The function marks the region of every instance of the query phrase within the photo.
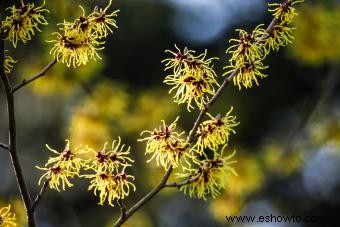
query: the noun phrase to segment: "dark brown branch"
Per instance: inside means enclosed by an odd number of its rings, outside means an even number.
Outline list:
[[[175,187],[179,188],[185,185],[191,184],[192,183],[196,181],[199,175],[198,175],[194,177],[191,176],[187,178],[187,179],[180,182],[177,182],[166,184],[165,187]]]
[[[125,217],[124,218],[122,217],[118,219],[114,225],[116,227],[120,226],[132,215],[146,203],[157,194],[158,194],[159,191],[164,188],[167,181],[171,174],[172,170],[172,166],[170,166],[159,184],[155,187],[147,194],[142,198],[132,207],[125,213]]]
[[[30,212],[34,213],[34,212],[36,208],[36,207],[42,198],[44,194],[45,193],[50,180],[46,180],[42,186],[39,192],[36,196],[32,205],[30,209]]]
[[[120,218],[123,219],[126,217],[126,209],[124,204],[123,203],[122,199],[119,199],[118,202],[117,202],[120,208],[121,214]]]
[[[9,150],[9,148],[6,144],[0,143],[0,148],[7,150]]]
[[[188,142],[192,142],[194,140],[195,134],[203,118],[209,109],[216,101],[222,94],[227,86],[234,76],[238,75],[239,69],[235,69],[228,77],[227,76],[218,90],[217,90],[216,94],[212,97],[201,111],[196,120],[193,127],[190,131],[188,138]],[[172,165],[167,171],[160,184],[159,184],[154,188],[146,195],[141,199],[132,207],[126,212],[125,218],[119,218],[114,225],[115,227],[120,226],[133,214],[152,198],[161,190],[166,187],[168,187],[166,183],[172,172]],[[274,28],[278,21],[274,18],[269,25],[266,30],[267,33],[270,34]],[[266,38],[265,34],[262,38]],[[171,185],[173,184],[168,184]]]
[[[15,172],[15,176],[17,180],[20,191],[20,193],[24,203],[28,221],[28,227],[36,227],[35,222],[34,213],[29,211],[32,203],[28,189],[26,183],[20,162],[18,155],[16,137],[17,133],[16,132],[16,126],[15,111],[14,98],[12,90],[12,87],[4,69],[4,40],[0,39],[0,75],[3,86],[5,91],[7,103],[8,120],[9,132],[9,141],[8,145],[13,167]]]
[[[45,75],[48,70],[54,66],[57,62],[57,60],[55,59],[52,61],[38,73],[30,78],[31,79],[25,79],[20,83],[14,86],[14,87],[12,91],[13,93],[20,89],[21,88],[32,82],[41,77]]]

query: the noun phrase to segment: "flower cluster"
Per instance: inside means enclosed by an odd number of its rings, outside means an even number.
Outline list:
[[[58,155],[55,157],[50,157],[44,167],[35,166],[39,169],[46,172],[41,177],[38,184],[40,185],[42,180],[45,179],[47,180],[51,189],[55,189],[60,191],[59,186],[62,185],[62,189],[65,190],[65,186],[71,187],[73,185],[68,178],[72,178],[75,176],[79,176],[80,171],[81,167],[87,162],[78,156],[85,152],[78,147],[73,150],[70,149],[70,144],[69,140],[66,140],[66,145],[62,152],[58,152],[58,151],[51,148],[47,145],[46,146],[48,149]]]
[[[94,190],[94,196],[98,194],[100,199],[99,204],[102,206],[107,199],[109,205],[114,206],[113,201],[120,199],[124,199],[130,192],[130,188],[131,186],[135,192],[136,188],[135,185],[130,181],[134,180],[134,177],[125,173],[125,165],[122,171],[114,174],[111,172],[103,172],[99,171],[95,174],[89,175],[84,175],[85,178],[91,179],[90,184],[88,190]]]
[[[107,7],[103,9],[102,8],[98,9],[97,6],[90,15],[85,15],[85,10],[80,6],[84,14],[72,22],[65,22],[61,24],[64,27],[60,28],[61,32],[55,32],[56,40],[47,41],[53,43],[53,47],[51,48],[50,52],[57,60],[70,66],[76,67],[82,65],[86,65],[89,60],[93,60],[100,59],[99,53],[97,52],[105,47],[101,46],[105,43],[102,39],[108,36],[112,32],[112,27],[117,28],[116,22],[114,17],[116,17],[119,10],[109,13],[107,12],[113,0],[110,1]]]
[[[102,206],[107,199],[109,205],[113,206],[113,201],[120,199],[124,199],[128,195],[130,191],[131,186],[135,192],[136,188],[135,185],[130,181],[134,180],[134,176],[126,174],[125,169],[130,166],[134,161],[127,156],[130,154],[130,146],[125,150],[125,145],[121,145],[121,140],[122,139],[118,138],[118,142],[113,140],[112,144],[111,149],[107,150],[107,142],[101,151],[95,151],[94,149],[88,148],[92,156],[89,161],[86,165],[85,169],[93,171],[93,174],[87,174],[82,176],[86,178],[91,179],[90,184],[88,190],[93,190],[95,195],[99,195],[100,200],[99,204]]]
[[[258,84],[256,76],[265,77],[265,75],[261,73],[256,73],[262,68],[258,68],[259,64],[254,64],[254,62],[261,61],[265,53],[264,50],[260,44],[262,40],[266,35],[266,31],[262,28],[263,24],[257,26],[251,34],[243,30],[239,29],[239,39],[231,39],[230,42],[236,42],[236,44],[229,47],[226,52],[232,55],[229,61],[229,65],[223,68],[229,70],[223,75],[227,75],[231,72],[237,70],[236,74],[233,78],[233,83],[239,87],[240,90],[243,85],[245,88],[249,88],[253,86],[253,81]]]
[[[247,31],[240,29],[236,29],[239,33],[239,39],[230,39],[229,43],[230,42],[232,42],[237,43],[229,47],[226,51],[226,52],[232,54],[230,62],[235,62],[236,65],[241,65],[245,63],[249,62],[249,60],[254,60],[262,57],[263,55],[263,49],[258,45],[257,44],[262,38],[265,34],[266,34],[265,29],[262,28],[264,24],[260,24],[254,29],[252,33],[248,33]]]
[[[179,103],[187,103],[187,107],[188,111],[194,108],[192,101],[194,100],[196,104],[199,108],[203,108],[210,95],[215,95],[215,86],[219,85],[216,79],[216,72],[213,70],[212,61],[218,58],[207,58],[206,60],[207,51],[199,55],[195,55],[195,51],[185,48],[183,52],[175,45],[177,51],[175,52],[169,50],[165,51],[172,54],[174,58],[168,58],[162,61],[165,65],[165,70],[173,69],[173,74],[166,76],[164,83],[168,85],[173,86],[169,93],[174,91],[176,92],[174,96],[175,102]]]
[[[217,151],[219,146],[224,144],[228,142],[230,134],[235,134],[236,132],[233,128],[239,124],[239,122],[236,122],[236,117],[231,115],[230,115],[233,109],[231,106],[231,109],[227,112],[225,116],[218,115],[214,117],[209,114],[210,119],[203,122],[199,127],[196,133],[197,141],[195,145],[194,145],[192,149],[200,154],[204,153],[204,149],[209,149],[215,152]]]
[[[269,9],[269,12],[272,12],[273,16],[277,19],[279,19],[283,22],[287,23],[291,23],[296,15],[297,15],[296,10],[294,7],[295,4],[303,2],[305,0],[286,0],[282,3],[269,3],[268,5],[271,7],[273,7],[273,9]]]
[[[152,154],[151,158],[146,162],[149,162],[155,159],[158,166],[162,166],[166,169],[171,165],[176,168],[179,164],[180,158],[187,153],[185,151],[187,147],[188,143],[180,137],[185,133],[183,132],[180,133],[175,131],[178,119],[177,117],[174,122],[169,125],[166,124],[164,120],[163,123],[158,129],[156,128],[152,131],[147,130],[142,132],[141,135],[147,133],[150,135],[137,141],[147,141],[146,150],[145,154]]]
[[[258,26],[250,33],[249,33],[241,29],[236,30],[239,32],[239,39],[231,39],[230,42],[236,43],[228,48],[226,52],[231,55],[229,63],[225,68],[227,70],[223,75],[233,75],[233,82],[240,90],[242,87],[251,88],[254,83],[259,86],[258,78],[263,78],[267,76],[261,71],[268,67],[263,65],[262,61],[271,50],[277,51],[279,47],[284,46],[291,42],[293,28],[286,26],[291,23],[296,14],[294,6],[295,4],[304,1],[302,0],[285,0],[282,4],[276,3],[269,4],[270,7],[277,7],[269,10],[276,19],[270,27],[266,30],[262,28],[262,24]]]
[[[203,122],[199,125],[197,130],[195,133],[195,137],[196,141],[189,151],[192,164],[188,162],[190,167],[183,166],[183,172],[177,174],[178,178],[187,182],[179,188],[191,197],[194,197],[206,199],[206,196],[210,194],[215,198],[219,194],[221,189],[224,189],[227,181],[226,177],[230,172],[236,175],[235,170],[228,165],[235,163],[237,161],[228,161],[234,156],[235,152],[227,157],[223,157],[223,152],[228,143],[230,135],[236,133],[234,128],[240,123],[236,121],[236,116],[231,115],[233,108],[231,108],[224,116],[218,115],[214,117],[209,114],[208,115],[210,119]],[[219,148],[223,145],[222,149]]]
[[[107,143],[105,143],[103,148],[101,151],[97,151],[93,149],[89,149],[92,154],[93,154],[93,158],[91,161],[91,163],[87,164],[87,168],[105,172],[106,171],[111,172],[120,167],[118,166],[131,166],[130,162],[131,163],[135,162],[134,161],[126,155],[130,155],[130,147],[128,147],[125,151],[125,145],[120,146],[121,142],[121,140],[119,136],[118,141],[119,142],[114,141],[113,140],[112,145],[110,150],[106,149]]]
[[[124,199],[129,194],[131,186],[135,191],[135,187],[131,180],[135,180],[133,176],[126,174],[125,169],[130,166],[134,161],[128,156],[130,153],[130,148],[125,149],[125,144],[121,145],[121,140],[119,137],[118,141],[113,141],[112,144],[111,149],[107,149],[107,144],[106,142],[102,150],[97,151],[87,146],[85,147],[78,147],[72,150],[70,148],[70,143],[67,139],[67,144],[62,152],[59,152],[46,145],[49,150],[58,155],[57,157],[49,158],[48,161],[44,167],[37,167],[38,169],[46,171],[39,180],[39,185],[44,178],[48,182],[51,189],[59,190],[60,184],[64,191],[66,186],[70,187],[74,185],[68,179],[76,176],[91,179],[89,189],[94,191],[95,196],[99,191],[100,202],[101,206],[107,200],[109,204],[113,206],[113,201],[116,199]],[[81,170],[90,171],[90,173],[84,174],[80,174]]]
[[[7,207],[4,207],[0,209],[0,227],[12,227],[17,226],[15,222],[16,220],[15,214],[10,211],[11,207],[9,204]]]
[[[233,77],[233,83],[239,87],[240,90],[243,85],[246,88],[251,88],[254,82],[257,85],[259,85],[258,78],[263,78],[267,76],[266,74],[262,73],[262,69],[263,70],[268,68],[268,66],[264,66],[262,62],[263,58],[262,59],[248,60],[250,61],[244,63],[241,65],[237,66],[233,65],[229,65],[223,68],[227,70],[224,75],[232,73],[236,68],[238,70],[237,75]]]
[[[207,158],[203,160],[198,162],[196,168],[186,168],[184,173],[178,174],[179,178],[189,179],[193,182],[185,185],[180,188],[183,192],[191,197],[204,198],[202,199],[206,200],[206,196],[210,194],[214,198],[220,194],[220,191],[226,187],[227,180],[230,173],[236,175],[237,175],[236,171],[230,165],[238,161],[229,160],[234,156],[235,152],[230,155],[226,157],[223,157],[223,148],[220,155],[215,154],[213,159]]]
[[[281,24],[278,24],[274,26],[271,32],[272,33],[269,33],[265,41],[264,46],[265,44],[265,49],[269,54],[270,50],[277,51],[278,51],[281,46],[284,46],[292,42],[291,40],[293,39],[292,33],[294,28],[288,27]]]
[[[43,13],[49,12],[46,8],[44,10],[45,0],[41,6],[35,6],[34,3],[25,3],[21,0],[21,6],[17,7],[14,4],[12,7],[8,7],[7,10],[9,10],[11,15],[6,17],[6,18],[2,23],[1,29],[4,34],[6,34],[6,38],[12,43],[15,48],[19,40],[25,43],[31,39],[34,34],[35,36],[35,31],[40,31],[38,25],[46,25],[48,24],[43,15]]]
[[[272,12],[273,16],[276,18],[277,22],[267,34],[266,38],[264,42],[264,48],[268,54],[270,50],[278,51],[280,47],[289,44],[293,38],[292,33],[294,28],[288,26],[293,22],[294,17],[297,15],[296,10],[294,7],[295,4],[303,2],[305,0],[286,0],[282,3],[268,3],[269,7],[274,7],[267,11]]]

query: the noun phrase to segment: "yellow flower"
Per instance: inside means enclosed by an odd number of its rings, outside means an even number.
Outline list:
[[[132,187],[135,192],[136,188],[135,185],[129,180],[134,180],[135,178],[131,175],[126,174],[123,169],[123,171],[115,175],[113,179],[115,183],[115,187],[113,188],[116,190],[119,199],[123,199],[130,194],[130,186]]]
[[[117,10],[111,13],[107,13],[107,11],[110,6],[112,2],[112,0],[110,0],[109,4],[108,5],[104,10],[101,8],[95,7],[95,8],[92,13],[87,16],[85,15],[85,11],[83,7],[79,6],[81,9],[83,14],[79,17],[73,22],[64,22],[63,25],[69,29],[77,29],[79,32],[88,33],[92,35],[97,39],[99,39],[107,37],[109,33],[113,33],[112,29],[110,28],[113,27],[118,28],[116,24],[116,21],[112,17],[116,17],[119,10]]]
[[[15,222],[16,220],[15,214],[10,211],[11,207],[10,203],[7,207],[4,207],[0,209],[0,227],[12,227],[17,226]]]
[[[99,205],[103,205],[106,199],[108,198],[108,201],[109,205],[113,206],[113,203],[112,203],[114,199],[118,198],[116,191],[112,190],[113,179],[113,175],[111,174],[107,174],[103,172],[97,172],[96,174],[88,175],[84,175],[85,178],[93,179],[90,182],[90,187],[89,185],[88,190],[92,190],[94,191],[94,195],[97,196],[98,191],[100,200]]]
[[[153,152],[152,157],[146,162],[149,162],[155,159],[158,166],[163,166],[166,170],[171,164],[176,169],[179,165],[180,159],[182,156],[187,154],[186,149],[188,144],[183,141],[185,140],[176,140],[178,141],[164,143],[164,144],[158,152]],[[146,154],[148,153],[147,151]]]
[[[261,63],[262,59],[257,59],[259,60],[251,60],[247,62],[243,62],[242,64],[238,65],[232,65],[224,67],[224,69],[231,69],[223,74],[227,75],[231,73],[235,70],[238,70],[237,74],[233,77],[233,83],[239,87],[239,90],[241,90],[241,87],[250,88],[253,86],[253,81],[257,85],[259,85],[257,77],[262,78],[268,76],[264,74],[260,71],[268,68],[268,66],[264,66],[262,62]]]
[[[15,48],[19,39],[20,40],[25,43],[30,40],[33,35],[35,35],[35,30],[42,31],[37,27],[40,25],[46,25],[48,24],[44,17],[41,13],[49,12],[48,10],[43,8],[45,5],[45,0],[42,5],[37,7],[32,3],[25,3],[21,0],[21,6],[17,8],[14,4],[12,7],[7,8],[11,13],[11,15],[6,17],[5,21],[2,22],[1,30],[7,35],[7,39],[12,42]]]
[[[191,183],[181,187],[180,190],[192,197],[202,198],[206,201],[206,196],[210,194],[214,198],[219,195],[221,190],[225,189],[228,177],[230,173],[237,175],[233,167],[229,166],[238,161],[229,161],[235,155],[235,151],[230,155],[226,157],[222,157],[223,153],[223,148],[220,156],[215,154],[213,159],[207,159],[199,161],[197,168],[185,168],[185,172],[177,175],[180,178],[191,179]]]
[[[273,8],[268,10],[270,13],[271,11],[273,15],[276,19],[280,19],[282,22],[287,23],[291,23],[296,15],[297,15],[296,10],[294,7],[295,4],[303,2],[305,0],[286,0],[282,3],[268,3],[268,6]]]
[[[109,150],[106,149],[107,143],[106,143],[101,151],[95,151],[94,149],[90,148],[89,147],[89,151],[93,153],[95,156],[93,160],[86,165],[86,169],[93,169],[99,171],[107,171],[111,172],[118,169],[121,166],[131,166],[131,164],[129,164],[135,162],[129,157],[128,156],[130,153],[130,148],[129,146],[126,150],[125,148],[125,144],[121,145],[121,139],[119,136],[117,145],[115,139],[112,143],[111,149]]]
[[[219,59],[215,57],[206,59],[207,51],[207,50],[202,54],[196,56],[193,54],[197,53],[193,50],[189,50],[186,46],[184,49],[183,53],[181,52],[179,48],[175,45],[176,51],[177,52],[175,52],[168,50],[164,51],[173,55],[174,57],[173,58],[169,58],[162,60],[162,63],[165,63],[165,70],[169,70],[169,69],[173,68],[173,71],[176,76],[180,76],[189,72],[193,73],[197,70],[201,71],[202,70],[206,72],[207,76],[212,77],[216,77],[216,75],[214,71],[210,65],[211,65],[213,60]]]
[[[265,29],[261,28],[264,24],[260,24],[254,29],[252,33],[249,33],[244,30],[240,29],[235,30],[239,32],[239,39],[230,39],[229,42],[234,42],[238,43],[229,47],[225,52],[232,55],[230,61],[231,62],[235,62],[235,64],[239,65],[249,61],[249,60],[253,60],[261,58],[264,54],[262,47],[260,43],[265,35],[266,37],[266,33]]]
[[[152,131],[146,130],[141,133],[142,136],[145,133],[149,133],[150,136],[137,140],[140,141],[147,141],[146,150],[145,154],[152,154],[151,158],[146,162],[149,162],[155,159],[158,166],[163,166],[166,170],[171,163],[175,168],[178,167],[179,161],[183,154],[185,154],[185,151],[188,144],[180,137],[185,133],[183,132],[179,133],[175,131],[177,123],[179,117],[177,117],[175,121],[168,126],[163,120],[163,125],[158,128],[160,129],[155,129]]]
[[[14,66],[12,65],[15,63],[16,63],[18,62],[11,57],[12,56],[6,55],[5,56],[4,61],[4,65],[5,73],[8,74],[10,73]]]
[[[79,32],[78,28],[69,28],[66,26],[61,30],[65,31],[63,35],[57,32],[52,34],[57,35],[57,40],[47,41],[55,44],[49,52],[55,57],[58,62],[66,63],[69,68],[71,66],[76,67],[82,65],[86,65],[89,60],[101,59],[97,51],[101,50],[105,47],[99,47],[104,42],[99,42],[92,34],[88,33]]]
[[[170,75],[165,78],[164,83],[165,83],[174,87],[170,89],[169,93],[176,91],[176,93],[174,96],[175,101],[179,104],[183,103],[187,103],[187,109],[189,112],[194,108],[192,104],[193,99],[199,108],[204,108],[205,103],[209,100],[209,95],[215,95],[215,85],[220,86],[214,77],[209,77],[204,70],[198,70],[194,72],[187,71],[183,76],[178,77],[174,74],[175,75]]]
[[[111,27],[118,28],[116,22],[116,20],[112,17],[116,17],[119,10],[117,10],[111,13],[107,13],[107,11],[110,6],[112,2],[112,0],[110,0],[110,1],[107,7],[105,7],[104,11],[102,8],[98,9],[97,6],[94,10],[88,17],[90,22],[90,26],[93,31],[94,32],[96,37],[101,38],[108,36],[108,32],[113,33]]]
[[[79,6],[82,11],[82,16],[79,16],[76,20],[75,18],[74,22],[69,22],[65,21],[62,23],[61,24],[65,27],[61,30],[68,30],[77,29],[79,33],[80,32],[87,33],[90,29],[90,21],[88,17],[86,15],[85,17],[85,12],[84,8],[80,5]]]
[[[131,186],[135,192],[136,188],[135,185],[129,180],[134,180],[134,177],[125,173],[124,170],[126,165],[120,173],[114,174],[111,172],[104,172],[100,170],[94,174],[84,175],[85,179],[86,178],[92,179],[89,186],[88,190],[93,190],[95,196],[99,196],[100,200],[98,204],[103,205],[106,200],[108,201],[109,205],[114,206],[113,203],[116,199],[124,199],[130,192],[130,188]]]
[[[38,185],[40,185],[42,180],[44,179],[48,180],[49,186],[51,189],[55,189],[60,192],[59,186],[61,185],[63,190],[65,190],[65,186],[72,187],[73,185],[68,179],[68,177],[73,177],[79,174],[68,170],[64,167],[60,167],[62,166],[55,165],[55,166],[48,168],[44,168],[37,166],[35,167],[39,169],[47,172],[41,176],[39,180]]]
[[[117,27],[116,22],[113,17],[117,16],[118,10],[111,13],[106,12],[110,6],[112,1],[110,0],[108,6],[103,10],[96,7],[90,15],[86,16],[84,8],[80,6],[83,15],[79,17],[73,22],[69,22],[65,21],[62,28],[63,34],[57,32],[53,33],[57,36],[56,40],[47,41],[55,44],[54,45],[50,52],[59,62],[66,63],[68,67],[71,65],[74,67],[87,64],[89,60],[101,59],[97,52],[105,47],[101,47],[105,42],[99,40],[107,36],[109,32],[113,33],[111,27]]]
[[[85,160],[84,160],[77,156],[78,155],[84,152],[79,148],[78,147],[73,150],[70,149],[70,141],[66,139],[66,145],[63,151],[59,153],[57,150],[53,149],[46,144],[46,146],[49,150],[58,155],[57,157],[49,158],[47,164],[46,162],[45,166],[51,165],[49,164],[57,165],[64,169],[68,171],[74,172],[79,174],[81,167],[85,164]]]
[[[240,124],[236,120],[236,116],[230,115],[233,109],[233,107],[228,111],[223,118],[220,114],[214,117],[207,113],[210,118],[210,120],[205,121],[201,124],[196,133],[197,139],[196,143],[192,149],[200,154],[202,154],[206,148],[207,148],[213,151],[217,151],[219,145],[223,145],[228,142],[230,134],[236,134],[236,130],[235,132],[234,128],[236,126]]]
[[[187,103],[187,108],[189,112],[193,107],[191,103],[193,99],[199,108],[203,108],[210,95],[215,95],[215,90],[214,86],[220,86],[216,80],[216,74],[212,66],[212,60],[216,59],[218,58],[212,58],[206,59],[207,51],[197,56],[194,55],[195,51],[185,48],[183,53],[175,46],[178,52],[176,53],[169,50],[165,51],[174,55],[174,58],[169,58],[162,61],[165,62],[166,70],[173,68],[173,74],[166,76],[164,83],[168,85],[173,86],[169,92],[177,91],[174,96],[175,102],[179,103]]]
[[[272,50],[278,51],[280,47],[280,46],[284,46],[292,42],[291,40],[295,38],[292,36],[293,28],[288,27],[281,24],[278,24],[274,26],[272,32],[266,37],[264,45],[267,53],[269,53],[271,49]]]

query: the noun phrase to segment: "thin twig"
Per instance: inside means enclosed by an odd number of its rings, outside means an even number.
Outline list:
[[[126,211],[124,219],[123,217],[119,218],[114,225],[116,227],[120,226],[132,215],[138,210],[146,203],[157,194],[162,189],[163,189],[167,181],[171,174],[172,170],[172,166],[170,166],[159,184],[155,187],[147,194],[142,198],[133,206],[128,210]]]
[[[35,211],[36,207],[42,198],[44,194],[45,193],[50,180],[49,179],[45,181],[41,188],[39,192],[36,196],[32,205],[30,209],[30,212],[34,213],[33,212]]]
[[[8,145],[1,143],[0,144],[0,148],[2,148],[6,150],[10,150],[9,149]]]
[[[119,208],[120,206],[121,216],[120,216],[122,219],[125,218],[126,214],[126,209],[124,204],[123,203],[122,199],[119,199],[118,202]]]
[[[186,185],[190,184],[196,181],[199,175],[198,175],[194,177],[191,176],[187,178],[187,179],[180,182],[176,182],[170,183],[165,185],[164,187],[175,187],[179,188]]]
[[[30,195],[27,186],[22,169],[18,155],[17,147],[16,128],[15,109],[13,92],[12,91],[12,87],[4,69],[4,40],[0,38],[0,75],[3,86],[5,91],[7,103],[8,118],[9,134],[9,141],[8,145],[13,167],[15,172],[15,176],[20,190],[20,193],[24,203],[28,221],[28,227],[34,227],[36,226],[35,222],[34,213],[29,211],[32,203]]]
[[[46,66],[38,73],[33,76],[29,79],[25,79],[20,83],[14,86],[12,92],[14,93],[21,88],[28,84],[45,75],[48,70],[54,66],[57,62],[57,60],[55,59],[52,61]]]
[[[234,76],[238,75],[239,69],[235,69],[228,77],[226,77],[222,84],[219,88],[216,93],[208,102],[199,114],[195,122],[193,127],[190,131],[188,138],[188,142],[192,142],[194,140],[195,134],[203,118],[209,109],[216,101],[220,97],[227,86]],[[161,182],[146,195],[141,199],[132,207],[126,212],[125,218],[119,218],[114,225],[116,227],[120,226],[133,214],[152,198],[161,190],[166,187],[167,187],[166,183],[172,172],[172,166],[170,166],[163,178]],[[277,24],[278,20],[274,18],[269,25],[266,30],[269,35],[273,30],[275,25]],[[262,36],[265,37],[266,35]]]

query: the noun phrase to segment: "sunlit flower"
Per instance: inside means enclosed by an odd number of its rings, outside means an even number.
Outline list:
[[[95,196],[99,196],[100,200],[98,204],[103,205],[106,200],[108,201],[109,205],[114,206],[113,202],[117,199],[124,199],[130,192],[130,188],[131,186],[135,192],[136,188],[135,185],[130,181],[135,179],[132,175],[129,175],[124,172],[125,166],[123,170],[115,175],[111,172],[105,172],[99,171],[94,174],[84,175],[85,179],[86,178],[92,179],[89,186],[88,190],[93,190]]]
[[[236,116],[231,115],[233,108],[232,106],[229,111],[224,116],[218,115],[214,117],[207,113],[210,119],[203,122],[198,129],[196,133],[197,139],[196,144],[191,149],[201,154],[207,148],[216,152],[219,145],[223,145],[228,142],[230,134],[234,134],[237,132],[233,129],[240,123],[236,121]]]
[[[187,73],[196,74],[196,71],[204,71],[208,77],[212,77],[212,78],[216,77],[216,74],[212,68],[211,64],[213,60],[219,59],[215,57],[206,59],[207,53],[206,49],[204,53],[197,55],[194,54],[197,53],[193,50],[189,50],[186,46],[182,52],[175,44],[176,52],[168,50],[164,51],[173,55],[173,57],[162,60],[165,65],[165,70],[173,69],[174,76],[181,76],[187,74]]]
[[[43,179],[47,180],[51,189],[56,189],[57,191],[61,191],[60,190],[59,188],[61,184],[63,190],[65,190],[65,186],[71,187],[74,185],[68,180],[69,176],[71,178],[78,174],[78,173],[67,170],[67,169],[57,165],[54,166],[49,168],[44,168],[37,166],[35,167],[37,168],[46,171],[46,173],[41,176],[39,180],[38,185],[40,185]]]
[[[14,66],[12,65],[18,62],[11,57],[12,56],[6,55],[5,56],[4,61],[4,65],[5,73],[8,74],[10,73]]]
[[[88,15],[85,15],[84,7],[80,6],[83,14],[72,22],[63,21],[61,31],[61,33],[57,32],[53,33],[57,36],[56,40],[47,41],[55,44],[54,45],[50,52],[59,62],[66,63],[68,67],[71,65],[74,67],[87,64],[89,60],[101,59],[97,52],[105,48],[101,46],[106,42],[100,40],[108,35],[110,31],[112,34],[112,27],[117,28],[116,21],[112,18],[117,16],[118,10],[108,14],[107,11],[110,6],[112,1],[110,0],[108,6],[104,9],[96,7],[92,13]]]
[[[135,162],[129,157],[128,156],[130,153],[130,147],[125,148],[125,144],[121,145],[121,139],[122,138],[118,137],[118,143],[115,139],[112,143],[111,149],[106,149],[107,143],[106,143],[101,151],[96,151],[90,148],[90,152],[94,154],[94,158],[87,164],[86,168],[88,169],[92,169],[100,171],[112,171],[117,170],[121,166],[131,166],[131,164],[129,164]]]
[[[184,173],[178,174],[178,178],[190,179],[193,181],[189,184],[185,185],[179,189],[191,197],[202,198],[205,200],[207,195],[210,195],[214,198],[220,194],[220,191],[226,187],[228,176],[230,173],[236,175],[237,175],[236,171],[230,165],[238,161],[229,160],[234,156],[235,152],[230,155],[226,157],[222,157],[223,150],[221,156],[213,155],[216,156],[212,159],[207,159],[200,161],[197,168],[189,168],[185,169]]]
[[[164,81],[167,85],[174,86],[170,89],[169,93],[176,92],[174,96],[175,101],[179,104],[183,103],[187,103],[187,110],[189,111],[194,108],[192,101],[194,100],[196,104],[199,108],[203,108],[205,104],[209,99],[209,95],[215,95],[215,86],[219,86],[218,82],[217,82],[215,77],[208,76],[204,70],[198,70],[193,72],[188,71],[183,75],[179,77],[174,74],[166,77]]]
[[[240,90],[242,86],[246,88],[251,88],[254,82],[257,85],[259,85],[258,80],[258,78],[263,78],[267,76],[260,71],[268,68],[268,66],[264,66],[261,59],[258,60],[253,60],[246,62],[241,63],[243,64],[237,65],[232,65],[224,67],[224,69],[231,69],[223,74],[227,75],[231,73],[235,70],[238,70],[236,75],[233,77],[233,81],[234,85],[237,85]]]
[[[178,139],[177,141],[164,143],[163,147],[157,152],[153,152],[152,157],[146,162],[149,162],[155,159],[158,166],[162,166],[166,169],[171,165],[175,168],[179,167],[181,157],[187,154],[186,151],[188,144],[182,140]],[[150,152],[146,152],[146,154],[148,153]]]
[[[99,47],[104,43],[98,41],[92,34],[79,32],[79,30],[75,28],[69,28],[65,27],[63,30],[64,34],[57,33],[59,32],[53,33],[57,36],[57,40],[47,41],[55,44],[49,52],[55,57],[58,62],[66,63],[68,67],[72,65],[74,67],[87,64],[89,60],[102,59],[97,52],[105,47]]]
[[[90,182],[90,187],[89,185],[88,190],[93,190],[96,197],[98,194],[100,199],[99,204],[102,206],[108,197],[108,201],[109,205],[113,206],[113,200],[117,198],[118,198],[117,192],[114,190],[112,190],[112,185],[114,184],[113,179],[113,174],[111,173],[107,174],[103,172],[97,172],[96,174],[88,175],[84,175],[85,178],[93,179]]]
[[[282,3],[268,3],[268,6],[274,8],[267,10],[272,13],[275,18],[279,19],[283,22],[287,23],[291,23],[296,15],[297,15],[296,10],[294,7],[295,4],[303,2],[305,0],[286,0]]]
[[[43,8],[45,5],[45,0],[41,6],[35,6],[34,3],[25,3],[21,0],[21,6],[17,8],[15,5],[6,9],[10,11],[11,15],[6,17],[6,19],[2,22],[2,26],[1,28],[4,33],[7,34],[7,39],[12,42],[15,48],[19,39],[20,40],[25,43],[30,40],[33,35],[35,35],[35,30],[41,31],[38,26],[41,25],[46,25],[48,24],[44,17],[41,13],[45,13],[49,12],[48,10]]]
[[[10,203],[7,207],[4,207],[0,209],[0,227],[12,227],[17,226],[15,222],[16,220],[15,214],[10,211],[11,207]]]
[[[129,181],[136,179],[131,175],[129,175],[124,172],[124,169],[123,171],[115,175],[113,178],[115,185],[114,189],[115,189],[118,195],[119,199],[123,199],[130,194],[130,187],[134,188],[133,189],[134,192],[136,189],[135,185],[131,182]]]
[[[268,54],[270,50],[273,50],[278,51],[280,47],[280,46],[284,46],[292,42],[291,40],[295,38],[292,36],[293,28],[288,27],[280,24],[278,24],[274,26],[272,32],[269,34],[265,40],[265,44],[264,45],[267,52]]]
[[[112,2],[112,0],[110,0],[109,4],[108,5],[104,10],[101,8],[98,9],[97,6],[94,10],[88,17],[90,22],[90,26],[93,31],[98,38],[102,38],[107,36],[109,32],[113,34],[111,27],[118,28],[115,20],[114,17],[117,17],[117,12],[118,14],[119,10],[114,11],[110,13],[107,13],[107,11],[110,6]]]
[[[64,21],[64,22],[60,24],[64,26],[65,27],[61,30],[70,30],[74,29],[78,30],[78,32],[86,33],[89,32],[90,28],[90,21],[89,17],[85,15],[85,11],[83,7],[80,4],[79,6],[82,12],[82,15],[75,19],[74,22],[72,22]]]
[[[45,166],[51,165],[49,164],[57,165],[64,169],[68,171],[74,172],[79,174],[81,167],[85,164],[85,160],[77,156],[80,155],[78,154],[85,153],[81,149],[77,147],[73,149],[70,149],[70,141],[66,139],[66,145],[62,152],[58,152],[57,150],[53,149],[48,145],[46,143],[46,146],[49,150],[58,155],[57,157],[49,158],[47,164],[46,162]]]
[[[263,24],[260,24],[254,29],[252,33],[249,33],[244,30],[240,29],[235,30],[239,32],[239,39],[230,39],[229,43],[230,42],[234,42],[238,43],[229,47],[226,51],[226,53],[228,53],[232,55],[231,59],[230,60],[231,62],[235,62],[235,64],[243,64],[244,62],[248,62],[249,60],[253,60],[261,58],[264,54],[264,52],[260,43],[262,40],[266,35],[266,31],[262,28]]]
[[[176,103],[187,103],[187,108],[189,112],[193,108],[192,101],[194,100],[198,107],[202,108],[208,99],[210,95],[215,95],[215,86],[220,86],[216,80],[216,74],[214,70],[213,71],[212,61],[219,58],[210,58],[206,59],[207,51],[202,54],[195,56],[195,51],[184,48],[183,54],[176,45],[177,52],[173,52],[169,50],[165,51],[170,53],[175,56],[172,58],[167,58],[161,62],[164,62],[166,67],[164,70],[173,69],[173,73],[165,77],[164,83],[168,85],[173,86],[169,93],[175,92],[174,98]]]
[[[137,140],[140,141],[147,141],[146,150],[145,154],[152,154],[151,158],[146,162],[149,162],[154,159],[155,159],[158,166],[160,165],[167,169],[171,163],[175,167],[177,167],[180,159],[185,152],[185,147],[186,149],[187,143],[180,137],[185,133],[183,132],[179,133],[175,131],[178,118],[178,116],[175,121],[168,126],[163,120],[163,125],[158,128],[160,129],[155,129],[152,131],[146,130],[141,133],[142,136],[144,133],[148,133],[151,135],[144,138]]]

